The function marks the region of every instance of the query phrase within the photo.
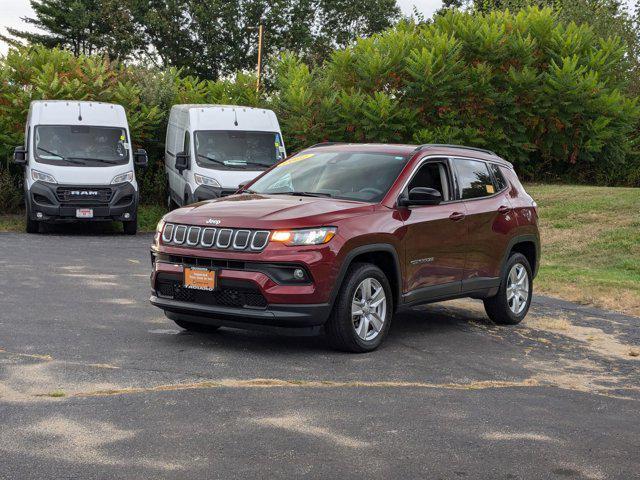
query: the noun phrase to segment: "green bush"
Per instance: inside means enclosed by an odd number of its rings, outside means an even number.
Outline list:
[[[636,101],[622,93],[626,85],[617,68],[624,61],[625,50],[619,38],[598,38],[588,25],[562,24],[551,9],[527,8],[516,14],[505,11],[481,15],[449,10],[426,25],[401,24],[396,28],[357,42],[353,47],[335,52],[326,64],[310,72],[305,65],[288,54],[281,58],[275,103],[289,146],[301,147],[316,140],[436,143],[456,143],[492,149],[514,163],[527,179],[549,179],[590,183],[639,185],[640,161],[634,153],[640,110]]]

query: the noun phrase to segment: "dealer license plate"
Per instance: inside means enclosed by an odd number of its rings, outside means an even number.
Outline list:
[[[213,291],[216,287],[216,271],[205,268],[189,267],[184,267],[184,287],[198,290]]]

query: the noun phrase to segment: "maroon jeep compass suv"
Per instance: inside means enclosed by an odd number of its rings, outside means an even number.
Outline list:
[[[324,330],[336,348],[355,352],[370,351],[379,345],[389,330],[393,314],[404,307],[461,297],[483,298],[487,315],[497,323],[516,324],[523,319],[529,308],[540,253],[536,204],[520,184],[511,164],[486,150],[446,145],[397,145],[321,144],[305,150],[269,169],[234,195],[191,205],[168,213],[159,224],[152,250],[151,302],[181,327],[191,330],[212,330],[222,325],[244,328],[265,328],[309,333]]]

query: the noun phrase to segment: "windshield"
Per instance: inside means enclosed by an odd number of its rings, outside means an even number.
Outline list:
[[[195,131],[195,146],[196,160],[199,166],[206,168],[225,169],[263,169],[269,167],[284,158],[284,147],[279,133],[267,132],[232,131]]]
[[[250,192],[265,194],[293,194],[319,196],[369,202],[380,202],[387,192],[406,163],[407,157],[380,153],[344,151],[304,153],[291,158],[280,164],[249,187]]]
[[[35,128],[34,151],[36,161],[40,163],[68,166],[106,166],[127,164],[129,160],[129,148],[125,128],[67,125],[56,126],[40,125]]]

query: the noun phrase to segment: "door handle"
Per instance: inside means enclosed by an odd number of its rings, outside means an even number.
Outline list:
[[[512,210],[512,208],[508,206],[504,205],[503,205],[498,208],[498,212],[501,214],[506,214],[511,212]]]
[[[453,212],[449,217],[450,220],[455,221],[459,221],[465,218],[466,215],[464,213],[460,212]]]

